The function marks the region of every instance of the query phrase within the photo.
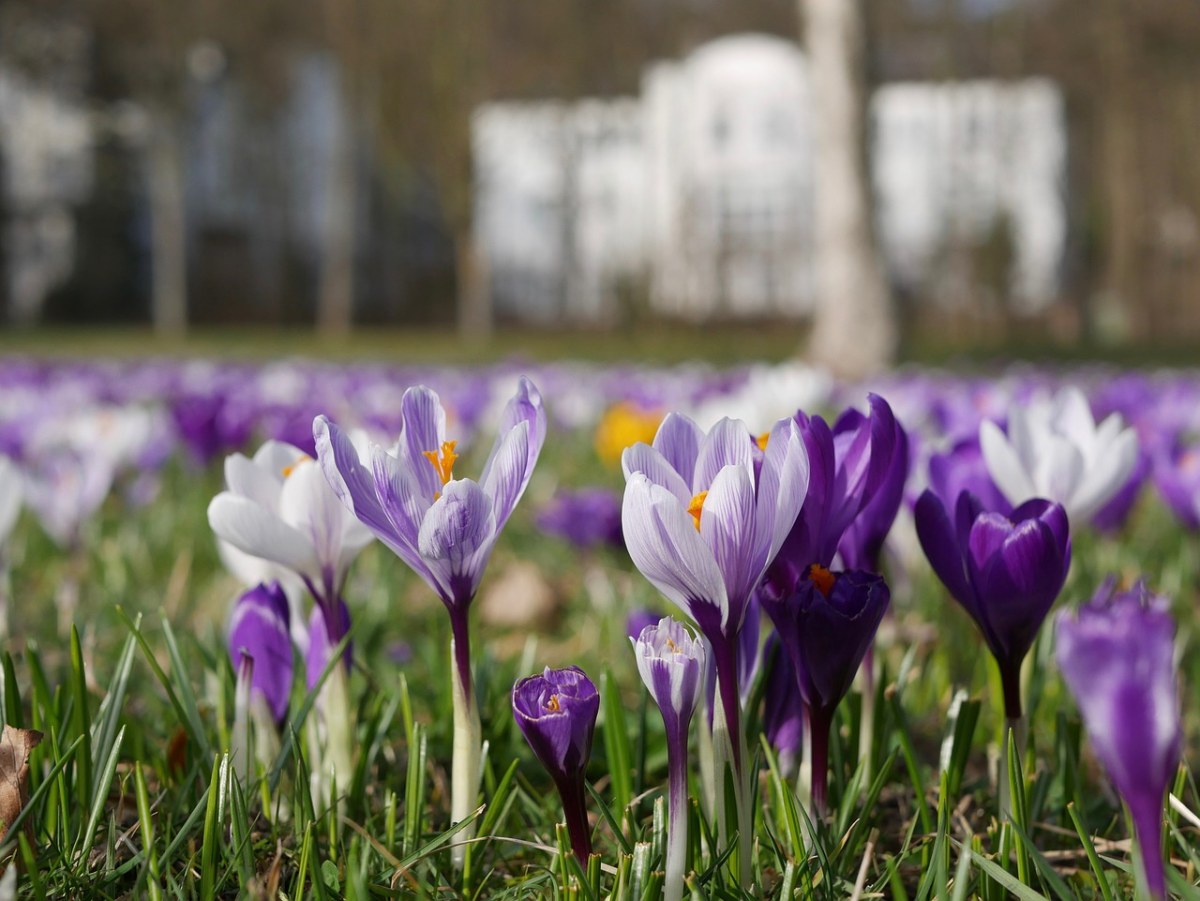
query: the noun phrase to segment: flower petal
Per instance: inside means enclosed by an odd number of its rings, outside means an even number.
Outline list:
[[[401,459],[409,467],[422,495],[431,499],[443,486],[437,470],[424,455],[425,452],[439,452],[445,437],[445,412],[436,393],[423,385],[406,389],[400,405],[403,424],[400,441]]]
[[[744,423],[734,419],[724,418],[711,429],[700,448],[692,481],[692,493],[707,490],[720,471],[727,465],[743,465],[752,472],[754,447],[752,436]]]
[[[1004,496],[1013,504],[1018,504],[1038,494],[1023,462],[1009,440],[996,424],[990,421],[981,423],[979,434],[980,447],[991,478]],[[1010,418],[1010,431],[1018,421],[1018,412],[1014,410]]]
[[[679,474],[687,487],[686,492],[690,497],[699,450],[705,436],[701,428],[690,418],[682,413],[672,412],[667,415],[660,425],[653,441],[653,446],[666,461],[671,468]]]
[[[208,520],[215,534],[245,553],[281,564],[309,578],[318,578],[320,567],[312,543],[306,535],[251,500],[222,491],[211,502],[208,509]]]
[[[699,622],[702,616],[709,624],[717,615],[722,626],[728,618],[728,599],[724,582],[711,551],[694,527],[694,522],[674,495],[666,489],[652,483],[642,474],[634,473],[627,482],[622,509],[622,526],[628,551],[636,566],[662,593]]]
[[[641,472],[652,482],[669,490],[686,508],[691,501],[692,495],[690,479],[684,478],[662,454],[658,449],[639,441],[624,450],[621,461],[625,477],[627,481],[633,473]]]

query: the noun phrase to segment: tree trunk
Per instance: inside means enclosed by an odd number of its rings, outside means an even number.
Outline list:
[[[805,23],[806,42],[810,66],[814,140],[814,255],[816,263],[816,305],[808,358],[847,378],[859,378],[881,370],[892,364],[898,339],[895,317],[875,246],[864,142],[866,113],[863,80],[863,34],[860,0],[799,0]]]
[[[1099,45],[1105,73],[1103,103],[1100,109],[1101,182],[1105,208],[1103,245],[1104,251],[1103,286],[1096,310],[1101,341],[1120,344],[1128,338],[1139,317],[1132,315],[1142,301],[1138,283],[1138,246],[1142,217],[1139,162],[1136,88],[1131,27],[1124,0],[1108,0],[1099,11],[1098,25],[1101,30]]]
[[[317,315],[317,329],[323,334],[344,335],[350,331],[353,320],[355,282],[354,274],[355,240],[355,221],[357,206],[357,178],[354,132],[347,100],[343,91],[340,96],[331,156],[326,174],[324,214]]]
[[[161,114],[150,138],[148,149],[152,269],[151,288],[152,321],[155,332],[164,335],[182,335],[187,329],[187,288],[186,221],[183,151],[179,135],[169,117]]]

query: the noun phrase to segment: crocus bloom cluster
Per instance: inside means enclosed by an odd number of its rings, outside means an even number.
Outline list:
[[[742,422],[722,420],[706,435],[684,415],[672,413],[664,420],[651,446],[640,443],[627,448],[622,461],[627,480],[622,521],[628,550],[639,570],[665,595],[693,618],[713,647],[716,670],[728,722],[732,728],[737,724],[736,646],[750,598],[794,522],[808,488],[808,465],[797,425],[788,419],[778,421],[761,450]]]
[[[1037,496],[1061,503],[1075,523],[1086,522],[1126,485],[1138,461],[1138,440],[1135,430],[1125,427],[1121,415],[1113,413],[1097,426],[1086,398],[1077,387],[1068,387],[1052,398],[1038,398],[1027,404],[1014,404],[1009,411],[1006,435],[996,424],[986,420],[980,427],[980,444],[993,480],[1014,506]]]
[[[811,752],[813,805],[822,814],[826,810],[828,751],[829,735],[835,710],[849,689],[890,601],[889,589],[880,575],[861,571],[833,572],[815,563],[799,581],[792,595],[777,595],[765,590],[760,595],[764,608],[774,621],[782,646],[789,658],[807,711]]]
[[[1174,626],[1165,598],[1152,596],[1142,584],[1127,592],[1115,592],[1111,581],[1103,586],[1091,602],[1075,612],[1062,611],[1056,623],[1057,657],[1064,679],[1078,704],[1094,750],[1130,811],[1140,846],[1147,885],[1154,898],[1166,898],[1161,841],[1163,800],[1181,755],[1181,732],[1175,668],[1173,661]]]
[[[1021,718],[1020,666],[1065,581],[1070,562],[1071,546],[1066,513],[1061,505],[1040,498],[1026,501],[1009,514],[985,511],[976,497],[966,490],[959,495],[952,521],[938,496],[927,489],[918,500],[914,513],[918,537],[934,571],[950,593],[975,621],[998,664],[1003,685],[1006,716],[1015,721]]]
[[[743,423],[724,418],[706,434],[689,418],[674,412],[665,418],[651,446],[640,442],[626,449],[622,461],[627,481],[621,520],[628,552],[641,573],[694,620],[712,647],[722,717],[714,743],[732,764],[742,846],[737,861],[743,885],[749,880],[750,822],[743,758],[738,680],[739,639],[750,598],[793,525],[808,488],[808,462],[797,424],[792,419],[779,420],[768,435],[756,441]],[[724,817],[717,815],[724,838]]]
[[[535,755],[549,773],[560,795],[574,852],[581,863],[585,864],[591,852],[591,832],[587,817],[584,775],[591,752],[595,723],[599,709],[599,695],[594,684],[581,669],[573,666],[557,670],[547,667],[543,673],[519,680],[513,687],[512,702],[514,718]]]
[[[667,901],[677,901],[682,895],[687,843],[687,738],[689,725],[703,688],[706,663],[704,643],[693,636],[682,624],[665,616],[657,624],[646,626],[636,640],[632,639],[638,670],[663,717],[668,749],[668,832],[664,891]]]

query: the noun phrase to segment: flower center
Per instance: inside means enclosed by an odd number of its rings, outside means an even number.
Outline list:
[[[766,451],[770,436],[770,431],[761,434],[755,439],[756,443],[760,450]]]
[[[703,506],[709,491],[702,491],[693,496],[686,512],[694,518],[696,531],[700,531]]]
[[[455,453],[456,441],[443,441],[439,450],[421,452],[434,468],[444,487],[453,477],[453,467],[459,455]],[[434,497],[435,502],[439,497],[441,493],[437,492]]]
[[[282,473],[285,479],[289,477],[301,464],[312,460],[307,454],[300,454],[296,460],[291,464],[282,468]]]
[[[560,712],[560,705],[557,694],[552,694],[545,704],[546,709],[552,712]]]
[[[836,575],[826,568],[818,564],[814,564],[809,567],[807,577],[814,584],[824,597],[828,598],[833,588],[836,581]]]

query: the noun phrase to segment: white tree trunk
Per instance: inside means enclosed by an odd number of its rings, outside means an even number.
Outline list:
[[[149,142],[148,153],[151,224],[152,318],[155,331],[161,334],[183,334],[187,328],[187,288],[186,233],[183,150],[178,134],[167,116],[159,116]]]
[[[813,101],[815,212],[816,309],[808,357],[845,377],[858,378],[882,370],[892,362],[898,340],[895,316],[874,242],[866,161],[863,140],[866,119],[863,80],[862,22],[860,0],[799,0],[804,21]]]

